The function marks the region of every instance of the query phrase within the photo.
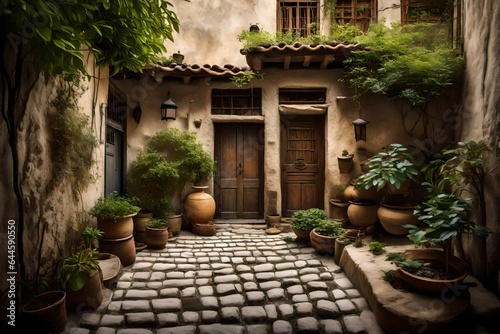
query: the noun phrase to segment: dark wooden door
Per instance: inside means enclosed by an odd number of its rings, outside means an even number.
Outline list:
[[[123,193],[124,163],[123,154],[124,142],[124,136],[123,132],[111,126],[107,125],[106,130],[106,143],[105,152],[106,156],[105,165],[105,195],[115,191],[121,194]]]
[[[215,155],[219,171],[215,179],[214,195],[217,205],[216,217],[225,219],[232,218],[263,218],[263,153],[264,143],[262,126],[246,124],[218,124],[215,128]]]
[[[282,215],[285,217],[291,217],[295,211],[312,208],[324,208],[324,115],[304,116],[281,116],[281,156],[282,172],[281,176],[282,184]]]

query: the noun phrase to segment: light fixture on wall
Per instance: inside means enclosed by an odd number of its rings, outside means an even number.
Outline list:
[[[366,141],[366,126],[369,122],[360,118],[357,119],[352,122],[353,126],[354,124],[355,138],[356,142],[360,140]]]
[[[256,33],[260,31],[260,29],[258,25],[258,23],[254,24],[250,24],[249,32],[250,30],[250,32],[254,32]]]
[[[138,102],[136,106],[134,109],[132,114],[134,119],[137,124],[139,124],[142,114],[142,110],[140,105]]]
[[[161,113],[161,120],[165,120],[166,121],[170,119],[172,120],[176,120],[176,114],[178,107],[172,100],[169,96],[166,101],[162,103],[160,107]],[[170,96],[170,94],[167,95]]]

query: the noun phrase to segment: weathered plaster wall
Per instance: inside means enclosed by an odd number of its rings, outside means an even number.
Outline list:
[[[495,233],[489,236],[487,241],[488,263],[488,274],[490,281],[494,282],[499,275],[500,260],[500,209],[498,203],[500,196],[500,173],[498,167],[500,163],[500,36],[500,2],[495,0],[465,1],[465,45],[466,67],[461,118],[457,122],[457,140],[485,140],[492,151],[484,157],[486,170],[492,171],[486,181],[487,226]],[[475,273],[478,274],[480,261],[476,244],[471,244],[468,249],[469,261]]]
[[[378,0],[378,20],[384,19],[389,27],[391,22],[400,21],[401,19],[401,0]]]
[[[174,34],[174,42],[167,41],[165,44],[168,50],[167,57],[180,50],[185,56],[184,62],[190,64],[214,64],[221,65],[230,64],[238,66],[247,66],[244,58],[240,53],[241,44],[236,37],[244,30],[248,30],[251,24],[258,24],[261,30],[272,32],[276,32],[276,2],[267,0],[238,0],[237,6],[224,0],[204,0],[187,2],[183,0],[172,0],[173,9],[178,15],[180,22],[180,32]]]
[[[93,79],[87,83],[88,89],[81,99],[80,104],[82,112],[89,116],[94,130],[100,142],[94,153],[95,163],[92,172],[96,181],[74,198],[72,184],[65,179],[56,184],[51,189],[50,185],[55,173],[51,162],[48,130],[51,125],[48,120],[48,114],[58,112],[50,104],[56,93],[53,79],[40,77],[29,97],[26,111],[17,134],[18,138],[17,150],[19,154],[20,164],[19,174],[24,205],[24,232],[22,236],[26,274],[22,283],[26,294],[29,290],[42,292],[48,288],[59,288],[56,282],[57,276],[56,267],[61,259],[69,254],[70,249],[79,239],[82,225],[78,226],[78,213],[89,209],[98,197],[103,194],[104,184],[104,128],[101,124],[103,117],[99,113],[99,103],[107,101],[108,79]],[[17,207],[12,188],[12,160],[6,136],[1,135],[1,144],[2,176],[0,184],[1,201],[0,214],[5,224],[1,224],[1,244],[6,245],[7,220],[12,219],[17,220]],[[95,70],[89,65],[89,71],[92,75],[104,78],[108,77],[108,69]],[[6,247],[1,248],[0,262],[1,268],[6,268]],[[0,291],[5,288],[6,280],[1,278]],[[2,133],[6,133],[5,123],[1,122]],[[97,108],[92,107],[94,102]]]

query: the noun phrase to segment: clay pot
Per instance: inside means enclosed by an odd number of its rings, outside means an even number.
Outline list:
[[[132,234],[124,238],[114,239],[109,239],[103,238],[99,239],[99,252],[110,253],[116,255],[120,260],[123,266],[127,266],[132,264],[135,262],[136,256],[135,242]]]
[[[35,329],[33,332],[44,333],[59,333],[63,331],[67,322],[66,303],[66,293],[63,291],[49,291],[36,296],[35,298],[22,306],[21,311],[24,316],[24,322],[27,323],[27,327]]]
[[[279,225],[281,222],[281,215],[277,214],[270,214],[266,216],[267,227],[275,227],[275,225]]]
[[[381,202],[378,210],[377,215],[384,230],[393,235],[399,236],[408,234],[408,229],[401,226],[407,224],[418,225],[420,222],[417,217],[413,214],[415,206],[414,204],[405,202]]]
[[[348,208],[348,217],[349,221],[354,228],[359,229],[365,229],[370,226],[375,224],[378,218],[377,216],[378,206],[375,201],[364,200],[366,201],[350,201],[350,205]]]
[[[296,235],[296,241],[307,242],[311,241],[310,240],[310,234],[312,230],[301,230],[295,229],[292,225],[292,230]]]
[[[350,201],[355,199],[356,191],[353,185],[348,185],[344,191],[344,197],[346,201]]]
[[[331,208],[330,209],[330,218],[336,220],[340,220],[342,221],[348,219],[347,212],[348,206],[349,208],[350,203],[337,199],[330,199]]]
[[[214,222],[210,221],[211,222],[203,223],[193,223],[192,227],[192,231],[194,234],[206,236],[212,236],[216,234],[216,226]]]
[[[66,293],[66,309],[69,311],[73,311],[94,310],[98,308],[102,302],[103,298],[102,290],[103,282],[101,274],[102,273],[97,271],[94,275],[88,278],[82,288],[77,291],[72,291],[68,284],[65,291]]]
[[[338,161],[338,165],[340,172],[347,173],[348,173],[352,170],[353,166],[353,154],[347,154],[347,151],[346,154],[341,156],[337,157]]]
[[[169,231],[167,227],[163,228],[158,228],[146,227],[145,240],[146,243],[150,249],[163,249],[166,245],[168,241],[169,237]]]
[[[339,237],[335,236],[326,236],[316,233],[315,229],[313,229],[310,233],[310,240],[312,248],[314,248],[317,253],[323,254],[334,255],[335,249],[335,240]]]
[[[103,232],[103,238],[108,239],[118,239],[127,237],[133,234],[134,226],[133,217],[137,214],[133,214],[123,218],[97,218],[97,228]]]
[[[191,186],[194,192],[186,196],[184,204],[184,208],[185,212],[187,218],[190,223],[206,223],[213,220],[215,214],[216,208],[216,204],[214,199],[211,195],[206,193],[205,190],[209,187],[205,186]]]
[[[396,188],[393,184],[387,183],[384,189],[384,194],[390,198],[393,197],[407,197],[409,194],[409,190],[411,186],[411,180],[407,179],[409,180],[407,180],[401,184],[399,188]]]
[[[145,237],[146,223],[151,220],[153,216],[153,212],[143,213],[139,212],[136,216],[133,217],[133,223],[134,225],[133,230],[134,240],[138,242],[144,243]]]
[[[168,217],[166,227],[167,225],[168,230],[171,234],[172,237],[178,237],[180,233],[182,227],[183,219],[183,213],[179,214]]]
[[[337,238],[335,239],[334,252],[334,260],[337,265],[341,264],[340,263],[340,260],[345,247],[347,244],[340,241],[339,242],[339,238]]]
[[[410,273],[401,268],[398,268],[397,273],[398,277],[416,289],[427,292],[443,295],[455,292],[457,291],[457,285],[461,284],[467,275],[468,271],[466,262],[455,256],[451,255],[449,258],[449,264],[458,274],[457,278],[446,280],[440,280],[421,277]],[[443,251],[438,249],[412,249],[405,251],[405,258],[413,260],[421,260],[425,262],[434,262],[445,263],[445,256]]]

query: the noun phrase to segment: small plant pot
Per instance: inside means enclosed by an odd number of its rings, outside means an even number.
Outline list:
[[[339,237],[335,236],[325,236],[317,233],[315,229],[313,229],[310,233],[310,237],[311,245],[315,250],[317,252],[320,254],[327,254],[333,256],[335,251],[335,240]]]
[[[166,225],[168,229],[169,233],[170,232],[174,238],[179,236],[182,227],[183,219],[183,214],[180,214],[171,216],[167,219],[167,223]]]
[[[292,229],[293,231],[296,235],[296,241],[306,242],[310,242],[310,234],[312,230],[301,230],[295,229],[292,225]]]
[[[216,226],[214,222],[211,221],[207,223],[193,223],[192,226],[192,231],[194,234],[206,236],[212,236],[216,234]]]
[[[344,220],[348,219],[347,211],[350,204],[349,202],[344,201],[337,199],[330,199],[330,205],[331,203],[330,212],[330,218],[336,220]]]
[[[266,216],[267,227],[275,227],[275,226],[280,224],[281,222],[281,215],[277,214],[270,214]]]
[[[377,221],[378,217],[377,216],[378,206],[375,201],[350,201],[351,204],[348,208],[348,218],[353,227],[360,229],[365,229],[370,226],[374,225]]]
[[[152,219],[153,218],[153,214],[152,212],[144,213],[139,212],[138,214],[133,217],[133,226],[134,224],[133,230],[134,234],[138,232],[145,232],[146,228],[146,223]]]
[[[106,238],[99,239],[99,252],[110,253],[116,255],[120,260],[123,266],[128,266],[134,263],[136,258],[135,242],[132,234],[124,238],[114,239],[104,239]]]
[[[380,206],[377,212],[377,215],[381,224],[385,231],[392,235],[399,236],[408,235],[408,229],[402,226],[406,224],[418,225],[421,223],[418,219],[414,214],[415,205],[411,203],[385,202],[381,202]]]
[[[102,302],[103,298],[102,290],[103,282],[100,272],[96,272],[93,276],[89,277],[81,289],[76,291],[71,290],[68,285],[65,290],[66,294],[66,306],[67,310],[73,312],[77,311],[90,310],[94,310],[98,308]]]
[[[146,227],[145,241],[149,249],[163,249],[166,245],[168,241],[169,237],[169,233],[168,228],[160,228]]]
[[[24,317],[24,322],[27,323],[27,327],[35,329],[37,333],[59,333],[63,331],[67,322],[66,301],[66,293],[63,291],[49,291],[36,296],[35,298],[22,306],[21,311]]]

